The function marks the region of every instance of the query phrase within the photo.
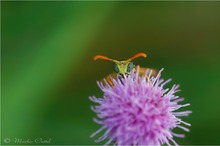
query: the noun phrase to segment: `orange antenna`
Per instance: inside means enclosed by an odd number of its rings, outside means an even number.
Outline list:
[[[146,59],[147,55],[147,54],[140,52],[142,53],[138,53],[136,54],[132,57],[126,60],[126,62],[128,62],[136,58],[141,57],[145,57]]]
[[[93,57],[93,60],[95,60],[99,59],[111,61],[116,63],[120,63],[118,61],[107,57],[102,55],[97,55]]]

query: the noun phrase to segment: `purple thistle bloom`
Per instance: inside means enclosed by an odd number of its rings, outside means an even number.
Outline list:
[[[190,130],[184,126],[190,126],[190,124],[181,120],[179,117],[184,116],[188,116],[192,111],[175,111],[183,107],[189,106],[191,104],[185,104],[181,105],[178,103],[184,99],[179,97],[174,94],[179,91],[178,89],[179,85],[175,85],[170,89],[164,89],[164,85],[171,81],[171,79],[165,81],[160,78],[162,70],[158,74],[156,77],[151,77],[150,73],[146,72],[145,76],[142,77],[138,76],[138,68],[136,73],[133,71],[130,75],[122,77],[117,76],[116,80],[112,79],[115,87],[112,87],[106,83],[104,86],[100,81],[98,84],[101,89],[104,93],[103,98],[90,97],[90,101],[91,100],[99,105],[96,106],[92,106],[92,110],[97,114],[97,116],[100,120],[94,118],[94,121],[103,126],[98,130],[90,136],[93,137],[102,131],[106,130],[104,134],[97,140],[94,142],[101,142],[107,138],[109,139],[105,145],[109,145],[112,141],[116,145],[160,145],[164,144],[171,145],[170,142],[171,142],[175,145],[179,145],[174,141],[173,137],[177,137],[181,138],[185,135],[173,133],[171,130],[177,127],[185,131],[189,131]],[[145,78],[148,77],[148,80]]]

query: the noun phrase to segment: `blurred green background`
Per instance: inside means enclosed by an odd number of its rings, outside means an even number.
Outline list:
[[[102,97],[102,93],[95,82],[112,72],[112,63],[105,61],[92,61],[94,55],[101,54],[117,59],[130,57],[138,52],[144,52],[148,54],[148,59],[139,58],[133,62],[142,66],[160,69],[166,68],[162,75],[164,79],[173,78],[172,84],[177,83],[181,85],[181,92],[177,94],[186,98],[185,103],[190,101],[193,114],[183,119],[192,124],[190,133],[186,133],[186,139],[175,139],[180,144],[220,144],[219,135],[220,125],[220,21],[220,2],[1,2],[1,24],[2,70],[1,125],[1,142],[5,145],[4,139],[20,138],[24,140],[38,138],[51,139],[50,144],[95,144],[89,136],[100,127],[91,120],[96,115],[89,109],[93,103],[87,98],[91,95]],[[7,144],[13,144],[12,140]]]

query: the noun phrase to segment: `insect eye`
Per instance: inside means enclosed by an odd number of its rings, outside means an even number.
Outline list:
[[[114,63],[113,66],[114,71],[117,73],[119,73],[119,69],[117,64]]]
[[[134,66],[133,62],[129,62],[129,63],[127,67],[127,72],[131,72],[134,67]]]

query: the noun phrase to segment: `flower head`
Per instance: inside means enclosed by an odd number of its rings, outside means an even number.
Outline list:
[[[190,130],[184,126],[190,126],[190,124],[183,121],[178,117],[184,116],[188,116],[192,111],[175,111],[179,109],[179,108],[188,106],[191,104],[179,104],[179,102],[183,100],[174,94],[179,91],[178,89],[179,85],[175,85],[170,89],[164,89],[164,85],[168,83],[171,79],[165,81],[159,77],[161,77],[161,73],[163,69],[158,73],[156,77],[151,77],[149,72],[146,72],[145,76],[142,77],[138,76],[138,68],[136,72],[133,71],[130,75],[122,77],[118,76],[116,79],[112,79],[114,86],[114,88],[107,84],[103,85],[100,81],[98,84],[101,89],[104,93],[103,98],[89,97],[94,102],[99,104],[91,108],[97,115],[98,119],[94,119],[95,122],[101,125],[100,129],[90,136],[93,137],[105,129],[105,132],[96,142],[102,141],[108,138],[106,145],[110,144],[112,141],[116,145],[160,145],[165,144],[170,145],[171,141],[174,145],[178,145],[177,144],[172,137],[184,137],[184,134],[177,134],[172,132],[172,128],[173,129],[177,127],[186,131]]]

